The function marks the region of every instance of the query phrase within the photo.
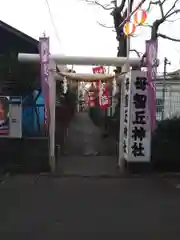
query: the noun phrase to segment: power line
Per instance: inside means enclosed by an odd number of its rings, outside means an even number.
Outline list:
[[[46,1],[46,3],[48,10],[52,25],[53,25],[54,31],[57,39],[60,45],[61,45],[61,42],[58,31],[56,27],[56,25],[54,21],[53,14],[52,14],[50,6],[48,0],[44,0]]]

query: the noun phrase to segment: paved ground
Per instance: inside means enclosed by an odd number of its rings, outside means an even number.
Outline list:
[[[103,141],[99,141],[99,133],[93,126],[90,130],[90,121],[88,124],[87,115],[81,114],[77,116],[76,121],[86,119],[87,121],[81,122],[80,126],[76,126],[76,130],[71,129],[69,133],[72,137],[69,142],[70,150],[68,156],[59,159],[60,171],[69,176],[76,175],[83,175],[89,177],[71,177],[53,178],[46,176],[7,176],[0,181],[0,239],[6,240],[13,239],[21,240],[22,239],[44,240],[65,239],[69,240],[76,239],[80,240],[93,239],[101,240],[108,239],[112,240],[116,239],[129,240],[133,239],[144,240],[179,240],[180,236],[180,188],[175,187],[180,181],[179,177],[171,181],[155,176],[151,176],[135,178],[127,178],[120,176],[117,170],[117,163],[115,157],[102,155],[109,152],[108,145],[103,147]],[[100,151],[100,156],[96,156],[95,151]],[[107,176],[113,176],[113,178],[107,178]]]
[[[120,177],[120,170],[117,163],[117,157],[109,156],[66,156],[64,157],[60,157],[59,160],[58,164],[57,173],[61,176],[75,176],[94,177]]]
[[[118,239],[128,240],[135,239],[172,240],[179,239],[180,233],[180,191],[163,179],[154,178],[122,178],[118,179],[88,178],[59,178],[55,179],[46,177],[35,178],[34,176],[17,176],[8,179],[0,184],[0,239],[50,239]]]

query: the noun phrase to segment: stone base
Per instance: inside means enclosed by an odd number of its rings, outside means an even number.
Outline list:
[[[150,173],[152,170],[152,166],[151,162],[129,162],[125,161],[125,169],[130,173],[138,174],[141,173]]]
[[[38,137],[34,138],[28,138],[16,139],[0,138],[0,172],[22,173],[37,173],[46,172],[50,171],[49,162],[49,145],[48,138],[41,138]]]

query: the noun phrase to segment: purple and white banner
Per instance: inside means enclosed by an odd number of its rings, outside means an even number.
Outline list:
[[[39,38],[40,50],[40,56],[41,74],[41,87],[44,99],[45,104],[44,113],[44,120],[46,129],[48,132],[49,126],[50,113],[49,104],[49,84],[48,80],[49,74],[49,38],[47,37],[41,37],[43,38]]]
[[[151,127],[152,131],[154,131],[156,127],[156,90],[154,82],[156,78],[157,72],[157,60],[158,44],[157,40],[150,40],[146,41],[146,60],[147,74],[149,89],[148,98],[149,96],[149,109],[151,117]]]

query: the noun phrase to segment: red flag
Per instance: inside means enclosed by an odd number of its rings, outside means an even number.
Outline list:
[[[105,74],[105,68],[102,66],[97,66],[93,68],[92,69],[93,73],[96,74]],[[98,91],[99,99],[99,105],[101,105],[100,102],[100,93],[101,81],[99,80],[97,81],[96,82],[96,87]]]
[[[106,108],[110,107],[110,101],[108,93],[108,88],[106,87],[104,87],[102,91],[102,93],[100,97],[100,107],[103,109],[108,109]]]
[[[92,69],[94,74],[104,74],[105,72],[105,70],[103,66],[98,66],[93,68]],[[100,81],[96,81],[96,86],[99,92],[99,89]]]
[[[92,69],[94,74],[104,74],[105,72],[105,70],[103,66],[98,66],[93,68]]]

